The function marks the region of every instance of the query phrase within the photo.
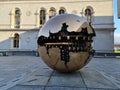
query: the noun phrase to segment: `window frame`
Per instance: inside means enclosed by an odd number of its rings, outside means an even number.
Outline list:
[[[21,16],[21,10],[18,8],[16,8],[14,12],[14,28],[20,28]]]

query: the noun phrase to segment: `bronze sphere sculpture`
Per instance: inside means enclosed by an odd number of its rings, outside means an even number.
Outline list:
[[[58,15],[51,18],[42,28],[39,32],[38,37],[37,44],[38,42],[38,49],[41,57],[46,64],[53,69],[62,72],[70,72],[75,71],[80,69],[88,63],[91,59],[94,54],[94,51],[92,45],[94,35],[95,37],[95,32],[91,25],[87,22],[85,18],[77,16],[78,15],[68,14],[61,14],[63,15]]]

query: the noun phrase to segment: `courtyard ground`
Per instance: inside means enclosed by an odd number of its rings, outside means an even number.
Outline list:
[[[109,90],[120,90],[120,58],[100,58],[94,57],[85,67],[78,71],[70,74],[63,74],[55,71],[51,69],[42,61],[40,57],[32,56],[5,56],[7,57],[1,56],[0,59],[0,90],[104,90],[102,89]]]

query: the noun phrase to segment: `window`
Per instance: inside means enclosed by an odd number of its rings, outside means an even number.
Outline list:
[[[19,34],[17,33],[15,33],[13,39],[13,47],[15,48],[19,48]]]
[[[45,10],[40,10],[40,25],[43,25],[45,23],[46,19]]]
[[[51,18],[56,15],[56,11],[55,8],[50,8],[49,14],[49,18]]]
[[[91,18],[92,14],[90,9],[86,9],[85,11],[85,15],[87,19],[88,22],[91,23]]]
[[[65,9],[64,8],[60,8],[59,13],[60,14],[64,14],[65,13]]]
[[[90,25],[92,23],[92,19],[93,15],[94,12],[92,7],[91,6],[87,6],[85,10],[85,16],[87,20],[89,23]]]
[[[64,14],[65,12],[62,8],[60,11],[59,9],[59,14]]]
[[[20,12],[21,14],[20,9],[16,8],[18,9],[15,9],[15,14],[14,18],[15,22],[14,20],[15,24],[14,22],[15,26],[14,24],[15,28],[20,28]]]

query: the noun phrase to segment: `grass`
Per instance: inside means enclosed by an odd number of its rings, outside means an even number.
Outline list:
[[[114,52],[116,53],[120,53],[120,50],[115,50]]]

